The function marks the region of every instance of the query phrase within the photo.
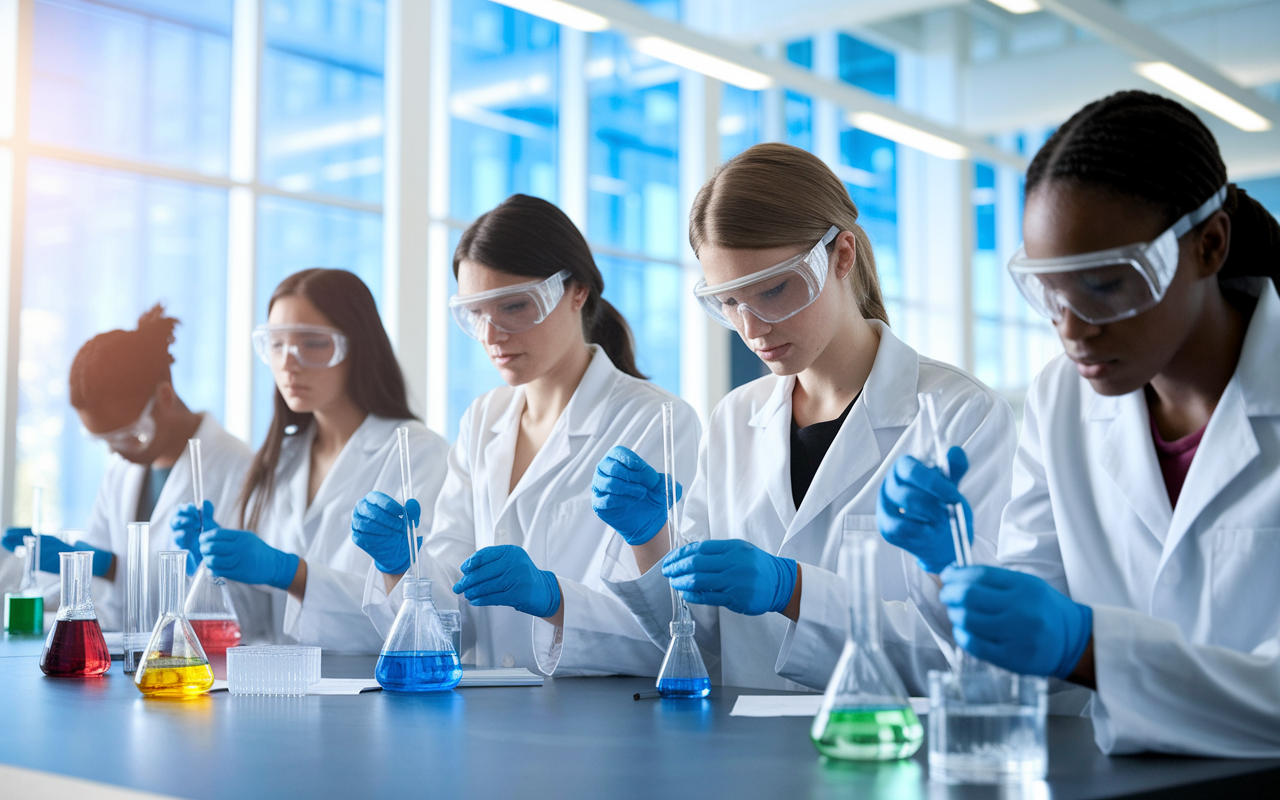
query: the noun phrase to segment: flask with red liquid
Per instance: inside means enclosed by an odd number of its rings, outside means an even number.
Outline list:
[[[111,658],[101,630],[91,598],[92,551],[61,552],[61,601],[55,622],[46,639],[39,666],[46,675],[62,677],[94,677],[107,672],[111,663]]]

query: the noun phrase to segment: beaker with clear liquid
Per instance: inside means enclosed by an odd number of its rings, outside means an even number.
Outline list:
[[[382,649],[375,668],[375,678],[384,689],[395,692],[431,692],[451,690],[460,682],[462,673],[458,654],[454,648],[451,633],[445,631],[432,598],[432,580],[415,578],[407,574],[402,578],[404,600]]]
[[[880,628],[881,603],[876,572],[877,532],[864,530],[860,520],[851,515],[845,519],[840,557],[842,571],[850,580],[850,627],[844,648],[811,728],[811,740],[822,755],[842,760],[877,761],[900,759],[913,755],[923,743],[923,727],[910,705],[905,688],[882,648]]]
[[[43,626],[44,600],[37,579],[39,538],[34,535],[23,536],[23,545],[15,550],[15,554],[23,559],[23,569],[22,576],[17,592],[5,592],[4,623],[4,630],[11,635],[40,635],[44,633]]]
[[[46,639],[40,661],[40,668],[47,675],[61,677],[90,677],[102,675],[109,670],[111,659],[91,598],[92,563],[93,553],[87,550],[60,553],[61,598],[56,620]]]
[[[184,614],[183,605],[187,552],[182,551],[164,551],[159,554],[160,601],[159,616],[134,677],[135,686],[147,697],[185,698],[205,693],[214,685],[214,675],[208,659],[195,632]]]
[[[929,671],[930,702],[928,759],[931,780],[947,783],[1013,783],[1042,780],[1047,772],[1046,718],[1047,714],[1047,679],[1038,676],[1018,675],[974,658],[962,671]]]

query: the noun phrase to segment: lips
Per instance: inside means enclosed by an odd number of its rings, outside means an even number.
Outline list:
[[[765,361],[776,361],[782,359],[788,353],[791,348],[791,343],[784,343],[764,348],[758,348],[754,351]]]
[[[494,364],[498,366],[503,366],[510,363],[522,354],[512,353],[490,352],[490,357]]]
[[[1078,372],[1083,378],[1090,380],[1102,378],[1112,369],[1118,360],[1113,359],[1105,359],[1094,357],[1073,356],[1069,354],[1069,356],[1075,364]]]

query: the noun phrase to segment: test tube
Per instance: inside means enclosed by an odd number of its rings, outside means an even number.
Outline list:
[[[149,615],[149,522],[136,522],[127,524],[128,535],[127,548],[125,610],[123,625],[124,653],[124,673],[129,674],[135,673],[145,651],[152,628],[152,622]]]
[[[203,515],[203,505],[204,499],[201,439],[193,438],[188,441],[188,450],[191,462],[193,490],[195,506],[201,522],[201,532],[205,530]]]
[[[412,487],[409,442],[409,427],[399,427],[396,432],[400,458],[402,493],[402,504],[405,508],[405,524],[408,541],[410,558],[410,566],[414,578],[421,578],[418,563],[416,538],[414,534],[414,527],[407,510],[407,503],[412,496]]]
[[[963,511],[954,504],[948,504],[947,508],[957,566],[969,566],[972,562],[970,545],[968,538],[967,523],[964,518]],[[936,397],[933,392],[921,395],[933,434],[936,464],[937,468],[949,477],[949,463],[936,408]]]

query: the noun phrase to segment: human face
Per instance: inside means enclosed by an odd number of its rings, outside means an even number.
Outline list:
[[[1068,357],[1075,363],[1077,371],[1100,395],[1121,396],[1144,386],[1165,369],[1193,333],[1209,292],[1216,291],[1216,273],[1225,257],[1226,215],[1218,211],[1202,226],[1179,239],[1178,268],[1162,300],[1153,307],[1133,317],[1100,325],[1084,322],[1068,308],[1054,324]],[[1163,232],[1168,223],[1157,208],[1142,200],[1068,182],[1052,181],[1038,187],[1027,199],[1024,217],[1024,246],[1030,258],[1055,258],[1089,253],[1151,240]]]
[[[92,437],[104,441],[112,451],[135,463],[149,463],[154,460],[155,451],[159,448],[156,419],[153,412],[158,395],[153,393],[139,412],[133,406],[125,407],[121,406],[99,410],[77,409],[86,433]],[[137,413],[129,422],[118,424],[129,418],[131,413]]]
[[[564,296],[543,320],[526,330],[516,333],[507,333],[490,324],[483,324],[479,340],[504,381],[511,386],[523,385],[554,373],[560,364],[574,352],[574,348],[585,344],[581,313],[589,290],[575,282],[565,284]],[[538,279],[505,273],[469,260],[463,260],[458,267],[458,296],[462,297],[531,282]]]
[[[856,301],[844,280],[854,265],[854,236],[846,230],[837,236],[830,251],[826,282],[821,292],[813,302],[794,315],[775,323],[764,322],[749,311],[728,315],[741,338],[765,363],[774,375],[794,375],[808,369],[826,349],[851,315],[860,317]],[[726,248],[704,243],[698,254],[706,283],[713,286],[728,283],[765,270],[808,251],[810,247],[799,246],[759,249]]]
[[[271,368],[276,385],[290,410],[296,413],[322,412],[347,401],[347,383],[350,366],[350,357],[331,367],[304,367],[291,351],[281,359],[272,359]],[[297,325],[336,328],[332,321],[302,296],[287,296],[278,299],[272,306],[268,320],[269,325]]]

